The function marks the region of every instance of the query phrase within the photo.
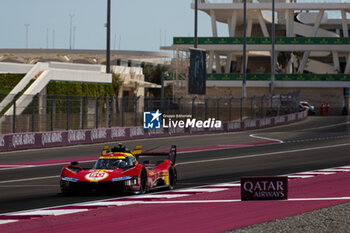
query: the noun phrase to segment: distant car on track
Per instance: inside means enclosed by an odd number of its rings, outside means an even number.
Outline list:
[[[299,108],[302,110],[306,108],[308,109],[309,116],[310,115],[315,115],[316,111],[315,113],[315,109],[314,106],[310,105],[308,102],[304,101],[300,101],[299,104]]]
[[[176,146],[173,145],[168,153],[142,153],[141,146],[137,146],[132,152],[126,147],[120,144],[114,148],[104,147],[101,157],[97,160],[93,168],[83,168],[79,166],[78,162],[73,162],[62,169],[60,179],[60,185],[62,193],[72,193],[81,191],[96,190],[118,190],[126,192],[130,192],[136,194],[141,194],[153,189],[164,188],[173,189],[177,180],[176,163]],[[159,156],[166,156],[167,159],[159,160],[152,164],[149,159],[159,158]],[[140,157],[147,158],[142,163],[138,162]]]

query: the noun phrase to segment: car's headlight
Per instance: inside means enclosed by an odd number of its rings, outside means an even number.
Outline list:
[[[61,179],[65,181],[74,182],[78,182],[79,180],[80,179],[69,177],[62,177]]]
[[[131,176],[123,176],[125,177],[120,177],[112,178],[111,180],[112,182],[126,180],[131,178]]]
[[[132,186],[137,184],[137,178],[135,175],[133,178],[125,181],[125,185],[128,186]]]

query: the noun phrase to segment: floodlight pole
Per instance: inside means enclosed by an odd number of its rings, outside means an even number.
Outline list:
[[[70,26],[69,41],[69,48],[71,51],[72,47],[72,22],[74,15],[75,14],[69,14],[70,20]]]
[[[49,46],[49,28],[46,28],[46,47],[48,50]]]
[[[271,39],[271,75],[270,92],[271,96],[274,96],[275,92],[275,54],[275,0],[272,0],[272,18]]]
[[[26,49],[28,49],[28,32],[30,24],[24,24],[24,25],[26,28]]]
[[[247,12],[246,5],[246,0],[244,0],[243,3],[243,56],[242,60],[243,64],[243,72],[242,89],[242,98],[246,98],[247,97],[246,90],[246,75],[247,77],[246,68],[246,39],[247,41],[246,34],[246,29],[247,25],[246,18],[246,10]]]
[[[194,29],[194,48],[197,48],[198,46],[198,36],[197,31],[198,33],[198,0],[195,0],[195,19],[193,20],[195,20],[194,24],[195,22]]]
[[[72,49],[75,49],[75,40],[76,30],[76,26],[74,26],[73,29],[73,37],[72,42],[73,40],[72,45]]]
[[[106,73],[110,73],[110,28],[111,22],[110,24],[111,18],[111,0],[107,0],[107,26],[106,24],[107,30],[107,35],[106,58]]]
[[[55,46],[55,29],[53,29],[52,34],[52,47],[54,50]]]

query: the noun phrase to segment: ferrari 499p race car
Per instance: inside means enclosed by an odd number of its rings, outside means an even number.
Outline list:
[[[168,153],[142,153],[141,146],[136,146],[132,152],[124,146],[120,144],[110,149],[108,146],[103,149],[102,154],[96,162],[93,168],[82,168],[77,162],[73,162],[62,169],[60,179],[60,185],[62,193],[72,193],[82,191],[103,189],[104,190],[118,190],[138,194],[142,194],[153,189],[164,188],[173,189],[177,180],[177,174],[175,166],[176,154],[176,146],[173,145]],[[150,163],[150,159],[158,158],[165,155],[167,158],[160,160],[157,159],[154,163]]]

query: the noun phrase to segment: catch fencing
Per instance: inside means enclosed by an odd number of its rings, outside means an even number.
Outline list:
[[[242,98],[201,98],[197,97],[189,98],[133,98],[100,97],[94,98],[86,96],[79,96],[43,95],[25,96],[26,104],[19,101],[19,95],[12,96],[12,102],[6,106],[3,106],[0,116],[1,134],[28,132],[37,132],[103,128],[143,126],[143,112],[148,111],[155,111],[159,109],[161,113],[169,115],[184,115],[201,120],[205,120],[209,118],[214,118],[223,122],[242,121],[249,119],[259,119],[269,117],[273,117],[298,112],[299,92],[269,96],[265,96]],[[0,94],[0,101],[5,98],[6,94]]]

